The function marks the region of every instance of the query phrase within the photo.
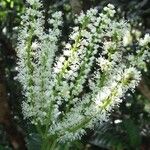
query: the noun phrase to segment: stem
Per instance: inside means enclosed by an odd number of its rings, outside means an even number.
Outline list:
[[[52,143],[48,137],[44,137],[46,138],[43,138],[42,143],[41,150],[56,150],[57,146],[57,139],[52,140]]]
[[[57,139],[55,139],[51,146],[49,150],[55,150],[57,146]]]
[[[48,139],[47,138],[43,138],[41,146],[41,150],[48,150],[49,148],[48,147],[50,144]]]

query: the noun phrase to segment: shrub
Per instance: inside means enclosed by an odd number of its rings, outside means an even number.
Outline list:
[[[61,35],[61,29],[63,26],[61,12],[55,12],[51,14],[51,18],[48,20],[50,27],[48,31],[45,31],[44,26],[45,21],[41,9],[42,5],[39,0],[28,0],[29,5],[26,9],[25,15],[22,18],[22,25],[19,36],[17,52],[18,56],[18,63],[19,71],[18,78],[23,87],[23,93],[26,98],[22,105],[24,117],[29,119],[36,127],[43,140],[41,149],[55,149],[55,148],[59,142],[72,141],[81,138],[87,128],[93,128],[96,123],[105,121],[107,120],[111,110],[121,102],[125,94],[129,90],[133,90],[140,80],[143,65],[149,56],[149,45],[150,37],[147,33],[144,38],[139,40],[136,46],[136,51],[128,50],[125,45],[126,35],[129,29],[129,24],[123,19],[117,19],[115,16],[116,11],[113,5],[109,4],[105,7],[100,14],[96,8],[88,10],[86,13],[82,13],[75,19],[75,27],[73,27],[69,37],[69,41],[65,45],[60,56],[55,54],[59,48],[59,38]]]

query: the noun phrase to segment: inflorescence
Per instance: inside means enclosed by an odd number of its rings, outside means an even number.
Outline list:
[[[149,51],[150,35],[146,33],[145,37],[140,39],[136,46],[136,50],[132,51],[127,50],[124,44],[125,33],[129,30],[129,24],[123,19],[119,20],[115,18],[116,11],[113,5],[109,4],[99,13],[98,9],[94,8],[89,10],[85,13],[82,12],[75,20],[75,28],[74,26],[68,40],[63,49],[63,53],[61,56],[55,55],[59,48],[58,45],[60,38],[63,25],[61,12],[55,12],[51,14],[51,18],[48,20],[50,27],[46,33],[44,30],[44,18],[41,9],[42,5],[39,0],[28,0],[29,5],[24,16],[22,16],[22,27],[19,34],[18,49],[17,53],[18,57],[18,61],[19,73],[18,77],[23,87],[23,93],[26,98],[22,105],[24,117],[28,119],[41,130],[41,134],[45,134],[50,137],[52,136],[56,137],[58,141],[62,141],[79,139],[85,132],[86,128],[93,128],[96,123],[104,121],[107,119],[112,109],[120,104],[128,90],[134,90],[141,78],[141,70],[143,65],[150,55]]]

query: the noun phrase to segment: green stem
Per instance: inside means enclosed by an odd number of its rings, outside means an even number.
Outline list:
[[[42,141],[42,143],[41,150],[49,150],[50,148],[49,149],[50,145],[49,138],[45,137],[44,137]]]
[[[51,146],[49,150],[56,150],[57,146],[57,139],[55,139]]]

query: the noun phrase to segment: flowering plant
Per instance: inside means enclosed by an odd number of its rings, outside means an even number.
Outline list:
[[[129,26],[127,22],[123,19],[118,20],[114,17],[116,12],[114,6],[108,3],[108,6],[104,7],[101,13],[96,8],[88,10],[86,13],[82,13],[75,19],[75,26],[69,37],[69,41],[64,46],[62,55],[57,56],[59,38],[61,34],[61,29],[63,25],[62,20],[62,12],[51,13],[51,17],[48,21],[50,25],[49,29],[46,33],[43,26],[44,24],[44,18],[41,9],[42,5],[39,0],[27,0],[29,5],[24,16],[22,16],[22,25],[19,36],[18,45],[18,63],[19,71],[18,78],[23,87],[23,92],[26,98],[22,105],[24,117],[29,119],[36,127],[43,140],[41,149],[55,149],[59,142],[71,141],[82,138],[80,137],[86,133],[86,128],[93,128],[96,123],[107,120],[111,110],[121,102],[125,94],[129,90],[134,90],[135,86],[137,86],[141,76],[141,70],[145,62],[149,57],[149,47],[150,37],[147,33],[144,38],[139,40],[134,51],[128,50],[124,44],[125,33],[128,32]]]

